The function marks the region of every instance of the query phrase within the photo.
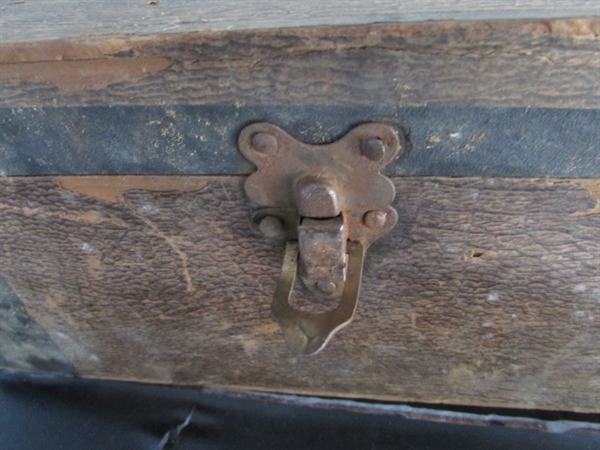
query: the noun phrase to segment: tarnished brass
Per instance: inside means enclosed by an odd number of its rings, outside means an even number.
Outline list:
[[[334,333],[345,326],[352,320],[359,295],[365,251],[363,244],[359,242],[351,242],[348,246],[348,277],[343,289],[340,302],[333,310],[318,314],[306,313],[293,308],[289,303],[297,272],[299,247],[297,242],[287,242],[282,269],[271,307],[272,314],[282,330],[286,343],[294,352],[311,354],[319,351],[325,346]]]
[[[238,143],[241,151],[258,169],[246,179],[245,190],[250,199],[264,208],[253,213],[250,223],[266,237],[287,241],[282,273],[272,304],[272,315],[281,327],[286,341],[293,350],[300,353],[315,353],[323,348],[335,332],[350,322],[358,299],[364,254],[371,243],[390,231],[397,222],[397,213],[390,205],[395,195],[395,189],[391,181],[380,173],[381,169],[395,158],[402,146],[397,132],[391,125],[371,123],[358,126],[333,144],[315,146],[299,142],[274,125],[266,123],[257,123],[247,127],[241,132]],[[326,313],[312,314],[291,308],[289,301],[297,273],[300,272],[304,285],[312,294],[322,297],[341,297],[338,306]]]

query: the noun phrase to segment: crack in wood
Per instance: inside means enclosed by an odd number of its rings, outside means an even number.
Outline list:
[[[123,196],[122,202],[132,213],[149,227],[150,227],[155,235],[163,239],[179,257],[182,267],[183,278],[184,278],[186,285],[186,292],[194,292],[195,290],[189,270],[188,255],[180,249],[173,239],[161,231],[156,224],[147,217],[142,214]]]

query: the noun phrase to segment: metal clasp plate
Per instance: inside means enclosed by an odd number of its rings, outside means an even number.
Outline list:
[[[279,325],[289,346],[298,353],[314,353],[322,349],[334,333],[352,320],[358,297],[365,251],[370,244],[390,231],[397,222],[397,213],[390,205],[395,195],[394,184],[380,173],[381,169],[395,158],[402,146],[398,132],[389,125],[374,123],[359,125],[335,143],[324,145],[310,145],[297,141],[277,126],[267,123],[257,123],[244,128],[239,137],[239,147],[244,156],[256,165],[257,169],[245,182],[245,191],[251,200],[264,208],[254,212],[250,220],[262,234],[270,238],[280,238],[287,241],[282,271],[272,303],[272,315]],[[312,314],[293,309],[289,302],[297,271],[301,275],[304,285],[315,295],[325,297],[340,296],[339,305],[332,310],[319,314]]]

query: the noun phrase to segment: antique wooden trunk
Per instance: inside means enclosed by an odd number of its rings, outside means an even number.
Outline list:
[[[70,374],[86,377],[182,385],[196,385],[395,401],[598,413],[600,402],[600,76],[600,22],[594,2],[540,2],[529,9],[511,10],[500,1],[488,10],[467,6],[459,13],[441,1],[431,10],[408,1],[405,12],[393,2],[382,2],[380,13],[358,6],[293,6],[290,14],[272,7],[241,6],[230,15],[181,1],[175,11],[163,2],[139,2],[120,16],[91,2],[63,2],[53,10],[44,3],[2,2],[0,62],[0,367],[7,370]],[[274,125],[289,135],[288,151],[337,142],[359,125],[376,124],[397,133],[399,153],[381,170],[396,190],[392,204],[398,223],[367,249],[361,274],[339,275],[347,283],[363,280],[352,322],[339,331],[314,355],[289,346],[270,310],[287,248],[284,240],[262,237],[251,214],[262,206],[247,195],[244,184],[257,167],[240,152],[242,130],[260,123]],[[349,190],[371,192],[370,159],[353,158],[335,194],[346,201]],[[291,308],[315,314],[332,310],[339,299],[316,296],[296,281]],[[296,164],[284,162],[269,176],[292,173],[280,183],[296,182]],[[323,174],[342,157],[338,153],[323,163]],[[263,191],[276,196],[281,187]]]

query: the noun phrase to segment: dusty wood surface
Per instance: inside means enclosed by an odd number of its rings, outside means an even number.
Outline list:
[[[206,30],[224,30],[326,25],[348,25],[381,22],[399,22],[445,20],[472,20],[573,17],[589,16],[600,13],[597,2],[593,0],[530,0],[526,2],[516,2],[512,0],[431,0],[427,1],[413,0],[380,0],[374,3],[357,0],[333,0],[326,2],[315,0],[296,1],[284,0],[247,0],[242,2],[231,0],[209,0],[200,2],[193,0],[143,0],[131,1],[107,0],[100,2],[88,0],[0,0],[0,27],[2,31],[1,40],[5,42],[30,41],[112,33],[130,33],[141,34]]]
[[[237,105],[363,105],[408,106],[443,105],[572,108],[598,108],[600,104],[600,18],[556,20],[404,24],[328,27],[133,36],[119,35],[26,43],[5,43],[0,46],[1,106],[8,107],[123,105],[204,105],[222,102]]]
[[[324,351],[312,357],[291,356],[275,323],[269,318],[269,305],[279,271],[283,248],[251,233],[248,223],[249,205],[242,192],[243,177],[207,177],[208,185],[199,191],[162,193],[139,190],[131,179],[124,185],[128,189],[119,200],[107,200],[105,189],[97,194],[70,181],[47,178],[1,178],[0,270],[26,305],[28,313],[43,326],[82,376],[192,385],[229,386],[278,391],[410,401],[598,412],[600,378],[598,369],[600,244],[599,180],[468,179],[416,178],[395,179],[400,223],[389,236],[375,244],[368,253],[361,297],[353,324],[340,331]],[[306,306],[308,298],[296,302]]]

